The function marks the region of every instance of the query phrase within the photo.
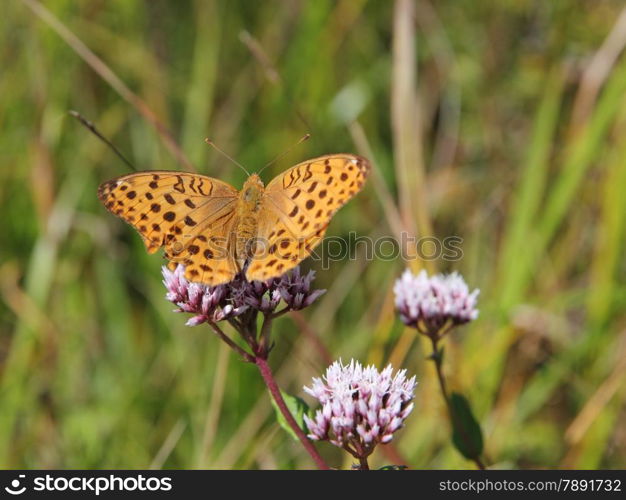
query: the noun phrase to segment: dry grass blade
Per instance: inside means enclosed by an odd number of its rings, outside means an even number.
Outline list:
[[[280,85],[284,90],[284,83],[277,68],[273,63],[260,42],[248,32],[244,30],[239,35],[240,40],[247,48],[262,68],[263,68],[265,77],[274,85]],[[286,94],[286,98],[291,105],[297,117],[304,125],[307,131],[312,131],[311,123],[301,111],[290,95]]]
[[[359,153],[368,158],[372,166],[372,182],[385,214],[389,226],[399,241],[401,241],[401,235],[406,229],[399,211],[395,204],[392,196],[384,180],[374,159],[374,156],[362,126],[357,122],[352,122],[349,126],[350,133]]]
[[[106,82],[125,100],[131,104],[146,120],[152,124],[163,140],[167,148],[185,169],[195,172],[196,170],[175,141],[172,134],[143,100],[128,88],[124,82],[94,53],[87,46],[41,3],[35,0],[21,0],[29,8],[43,21],[49,26]]]
[[[200,468],[204,467],[215,440],[218,428],[220,413],[222,408],[225,389],[227,384],[228,368],[230,356],[230,350],[226,344],[221,343],[219,349],[218,357],[211,394],[211,398],[207,412],[201,447],[197,461],[196,466]]]
[[[412,0],[396,0],[394,11],[392,87],[391,96],[391,113],[396,173],[399,189],[399,197],[401,213],[405,225],[412,229],[413,219],[417,224],[417,232],[421,238],[432,235],[431,221],[428,214],[421,132],[421,124],[419,118],[419,104],[416,91],[416,72],[417,58],[415,48],[414,5]]]
[[[151,471],[161,469],[180,439],[186,427],[186,423],[181,419],[179,419],[171,430],[152,462],[150,466]]]
[[[623,332],[621,342],[622,346],[620,354],[616,358],[620,360],[615,366],[609,376],[599,386],[588,400],[576,417],[568,427],[565,433],[565,440],[574,448],[583,438],[585,434],[603,411],[606,406],[612,398],[626,382],[626,332]]]
[[[580,86],[575,99],[570,124],[570,134],[576,134],[587,120],[593,110],[598,94],[604,83],[611,73],[612,69],[626,45],[626,7],[621,12],[611,31],[586,68],[581,79]]]
[[[461,105],[461,92],[459,87],[451,76],[455,64],[454,53],[444,27],[436,11],[431,3],[427,1],[418,1],[416,7],[416,23],[425,35],[433,53],[438,72],[441,108],[439,124],[437,128],[436,139],[432,153],[431,168],[448,167],[453,163],[459,141]]]
[[[317,351],[318,355],[325,365],[330,365],[334,360],[333,356],[324,343],[316,330],[301,312],[297,311],[293,311],[290,315],[291,318],[297,326],[299,330],[309,341],[313,349]]]
[[[266,78],[273,84],[281,84],[282,82],[280,75],[261,45],[259,41],[248,32],[244,30],[245,31],[240,32],[239,37],[240,41],[245,45],[263,69]]]

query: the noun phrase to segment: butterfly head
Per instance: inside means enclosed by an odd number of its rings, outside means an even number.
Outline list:
[[[247,180],[244,185],[241,191],[241,197],[244,203],[252,207],[257,207],[260,203],[262,195],[264,191],[264,185],[260,177],[256,174],[252,174]]]

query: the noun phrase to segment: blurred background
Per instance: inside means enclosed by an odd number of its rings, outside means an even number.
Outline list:
[[[309,133],[313,136],[262,174],[266,181],[290,165],[321,153],[356,152],[369,156],[377,168],[365,190],[333,218],[329,235],[397,236],[398,231],[463,239],[461,261],[427,261],[428,271],[461,271],[471,288],[480,288],[480,318],[447,338],[445,369],[451,388],[467,395],[484,430],[486,463],[499,468],[623,468],[626,464],[626,265],[623,257],[626,222],[626,15],[622,1],[433,1],[297,0],[243,1],[55,1],[14,0],[4,3],[0,32],[0,211],[0,467],[9,468],[310,468],[310,457],[275,422],[269,398],[254,366],[239,362],[205,326],[189,328],[164,298],[159,255],[148,256],[134,230],[104,210],[96,198],[97,184],[129,171],[117,157],[66,112],[75,108],[91,121],[141,169],[191,169],[241,186],[246,175],[202,142],[207,136],[253,171]],[[296,395],[336,357],[406,368],[419,379],[415,410],[394,441],[397,453],[413,468],[473,468],[450,444],[450,427],[426,346],[403,327],[393,311],[392,284],[408,263],[359,258],[318,269],[316,285],[329,292],[305,312],[277,320],[271,362],[284,389]],[[320,451],[334,467],[350,466],[340,451],[322,443]],[[372,465],[385,465],[391,460],[378,449]],[[320,267],[309,259],[302,269]]]

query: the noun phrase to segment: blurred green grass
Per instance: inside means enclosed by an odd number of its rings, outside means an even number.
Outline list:
[[[626,334],[626,268],[624,258],[626,155],[623,138],[626,127],[626,18],[620,1],[415,1],[415,37],[394,57],[394,2],[328,1],[75,2],[56,0],[44,3],[57,19],[109,65],[169,128],[197,170],[241,186],[245,175],[203,144],[207,135],[251,170],[260,167],[308,132],[314,136],[264,173],[266,181],[289,164],[322,153],[363,150],[351,121],[357,118],[387,189],[409,197],[408,206],[397,205],[409,227],[431,223],[436,236],[460,235],[464,240],[462,261],[433,263],[441,270],[459,269],[471,286],[481,287],[480,319],[448,339],[446,369],[451,385],[467,394],[484,428],[488,461],[496,467],[546,467],[623,468],[626,464]],[[299,468],[311,466],[303,451],[274,422],[267,394],[254,369],[231,357],[205,327],[187,328],[163,298],[159,257],[146,255],[139,237],[100,207],[95,194],[98,183],[127,171],[111,152],[65,114],[69,108],[81,111],[143,170],[181,168],[153,127],[22,1],[7,2],[0,29],[0,160],[0,205],[3,216],[0,256],[0,467],[114,468],[119,467]],[[319,270],[317,284],[329,293],[305,313],[307,326],[319,335],[335,358],[386,361],[403,333],[390,306],[390,287],[405,263],[361,260],[332,263],[331,270]],[[449,445],[449,428],[432,369],[418,340],[410,349],[403,365],[419,379],[415,411],[395,443],[412,468],[461,468],[471,466]],[[300,330],[301,321],[279,320],[271,361],[286,389],[297,394],[326,364]],[[393,235],[380,184],[372,183],[331,222],[331,234]],[[392,78],[411,67],[402,63],[414,44],[418,119]],[[275,65],[277,76],[241,39],[247,31]],[[333,465],[342,465],[342,456],[323,444],[321,450]],[[399,144],[409,144],[408,162],[398,156]],[[423,162],[426,180],[413,177]],[[389,462],[381,452],[373,460],[380,465]]]

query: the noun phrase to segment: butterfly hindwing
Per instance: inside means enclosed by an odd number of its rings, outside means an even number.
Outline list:
[[[186,245],[180,245],[176,242],[165,245],[165,256],[169,261],[168,267],[173,271],[179,263],[185,265],[185,277],[190,281],[208,284],[213,286],[231,281],[239,270],[233,254],[234,245],[233,241],[234,235],[235,211],[231,209],[227,212],[222,209],[223,214],[212,217],[201,233],[188,238],[190,242]]]

